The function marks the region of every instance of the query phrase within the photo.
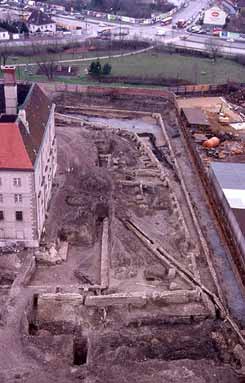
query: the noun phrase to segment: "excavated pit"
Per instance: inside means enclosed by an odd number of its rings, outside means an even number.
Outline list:
[[[162,116],[167,116],[170,102],[162,97],[155,99],[134,99],[132,105],[127,97],[119,98],[116,94],[112,97],[95,98],[82,95],[72,96],[64,103],[77,106],[61,108],[65,95],[59,99],[59,111],[70,115],[57,117],[58,167],[52,199],[46,222],[46,234],[43,239],[43,245],[56,255],[55,248],[61,241],[67,250],[67,254],[51,264],[42,264],[37,260],[28,278],[12,291],[13,296],[9,303],[11,318],[10,325],[16,324],[15,333],[18,350],[18,358],[11,359],[12,364],[0,371],[0,379],[5,383],[14,383],[19,379],[26,383],[41,383],[45,382],[74,383],[80,381],[87,383],[123,383],[127,382],[156,383],[242,383],[242,371],[243,361],[240,350],[241,340],[224,313],[218,294],[218,289],[196,230],[168,141],[163,133],[160,116],[145,111],[162,111]],[[93,109],[86,111],[86,105],[79,111],[80,105],[85,101],[93,104],[97,101],[129,109],[141,110],[145,107],[144,113],[138,112]],[[172,135],[179,139],[178,128],[173,126]],[[25,304],[25,294],[28,294],[28,303]],[[8,337],[8,329],[3,335]]]
[[[84,337],[79,337],[81,338],[76,337],[74,340],[73,349],[73,364],[77,366],[79,366],[83,365],[87,363],[88,353],[88,342],[86,338]]]
[[[115,307],[106,311],[107,318],[105,322],[101,320],[104,315],[103,310],[93,309],[85,309],[80,317],[82,325],[75,323],[68,333],[65,322],[60,323],[44,323],[38,317],[37,295],[33,301],[32,309],[29,313],[29,320],[36,322],[30,333],[30,322],[29,329],[28,342],[34,344],[39,351],[39,358],[46,348],[61,339],[69,339],[69,349],[60,350],[63,362],[68,366],[72,365],[81,367],[86,365],[90,368],[106,365],[119,365],[127,360],[136,364],[148,361],[160,361],[165,362],[183,360],[201,361],[209,360],[217,366],[228,364],[237,370],[241,367],[240,362],[232,351],[236,345],[237,339],[232,330],[229,326],[225,326],[221,320],[196,320],[192,318],[188,321],[177,317],[167,318],[161,322],[153,317],[147,322],[142,319],[132,320],[125,322],[118,321],[120,309]],[[121,307],[122,311],[138,312],[131,308]]]

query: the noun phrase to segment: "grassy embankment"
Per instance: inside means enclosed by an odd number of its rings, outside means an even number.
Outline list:
[[[112,66],[111,77],[122,76],[126,76],[148,78],[171,78],[182,79],[194,83],[223,83],[228,80],[241,82],[245,77],[245,67],[237,63],[227,59],[222,58],[218,58],[216,62],[210,59],[179,54],[161,53],[150,51],[142,54],[118,58],[112,58],[103,61],[109,61]],[[73,65],[79,67],[79,74],[75,77],[62,76],[64,77],[55,76],[55,81],[62,81],[70,83],[79,83],[86,84],[94,82],[86,76],[86,72],[89,62],[81,62],[75,61],[72,63],[62,65]],[[74,53],[69,54],[65,53],[56,55],[58,60],[81,59],[87,57],[93,57],[94,59],[99,56],[113,55],[119,53],[119,51],[100,51],[96,52],[85,52],[81,54]],[[17,70],[19,78],[24,80],[41,81],[47,81],[46,76],[36,76],[35,73],[37,67],[33,67],[31,75],[22,67]],[[17,64],[35,62],[35,58],[17,56],[14,60],[11,56],[8,60],[8,64],[13,63]]]

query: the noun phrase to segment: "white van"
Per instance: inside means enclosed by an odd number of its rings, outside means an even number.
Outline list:
[[[166,31],[162,30],[157,30],[156,34],[154,35],[159,36],[165,36],[166,35]]]
[[[203,28],[200,26],[194,26],[192,27],[191,28],[191,32],[196,33],[197,33]]]

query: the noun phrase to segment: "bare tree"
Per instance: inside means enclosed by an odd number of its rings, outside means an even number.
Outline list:
[[[209,37],[205,42],[205,46],[207,51],[209,54],[213,59],[216,63],[217,58],[220,54],[221,53],[220,46],[215,38]]]
[[[33,54],[33,58],[34,58],[39,69],[39,73],[40,73],[46,76],[49,80],[53,80],[55,76],[58,65],[57,59],[56,55],[46,48],[46,51],[43,50],[43,48],[38,47],[35,45],[32,46]]]
[[[8,58],[10,55],[11,54],[10,49],[7,45],[2,45],[1,43],[0,48],[0,65],[6,65],[7,63]]]
[[[175,47],[173,43],[174,42],[168,42],[166,45],[169,53],[172,54],[175,52]]]
[[[199,67],[197,62],[194,62],[192,66],[192,73],[194,77],[194,81],[196,85],[198,81],[198,79]]]

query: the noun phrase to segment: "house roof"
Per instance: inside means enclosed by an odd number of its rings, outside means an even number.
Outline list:
[[[43,25],[52,24],[56,23],[51,19],[52,18],[40,10],[33,10],[33,11],[29,17],[28,22],[28,24],[36,25],[38,26]]]
[[[188,123],[191,125],[200,125],[209,126],[208,120],[207,119],[202,109],[196,107],[194,108],[182,108],[182,111],[184,114]]]
[[[0,28],[0,32],[7,32],[7,33],[9,32],[5,29],[1,27]]]
[[[231,209],[243,235],[245,236],[245,163],[231,163],[213,162],[211,164],[211,168],[216,178],[228,204]]]
[[[33,166],[30,159],[21,136],[21,134],[17,124],[15,123],[0,123],[0,135],[1,139],[0,152],[0,169],[32,170]]]
[[[40,149],[52,106],[52,102],[50,100],[37,84],[29,85],[17,84],[18,106],[18,110],[25,110],[25,117],[28,124],[28,130],[25,126],[21,119],[16,115],[5,115],[4,86],[0,84],[0,113],[4,113],[0,117],[0,148],[5,146],[4,139],[7,141],[6,131],[5,126],[13,125],[17,128],[13,131],[16,137],[18,137],[18,143],[15,138],[15,143],[17,148],[16,155],[21,155],[20,159],[28,157],[28,166],[33,167],[34,165]],[[19,167],[14,165],[12,157],[12,150],[10,150],[10,144],[6,144],[9,149],[4,152],[6,154],[3,154],[4,148],[0,149],[0,159],[1,157],[1,149],[4,161],[0,162],[0,168],[9,168],[22,169],[23,165],[21,161]],[[19,131],[17,136],[16,129]],[[19,140],[23,143],[20,145]],[[4,138],[2,141],[2,134]]]
[[[29,134],[22,123],[20,123],[20,130],[22,137],[24,143],[30,159],[33,165],[34,165],[37,156],[40,148],[45,130],[49,117],[52,106],[52,102],[50,100],[37,84],[34,84],[31,88],[24,103],[20,108],[25,110],[29,128]]]
[[[234,163],[216,162],[212,162],[211,165],[210,165],[222,189],[228,189],[245,190],[245,163]]]

